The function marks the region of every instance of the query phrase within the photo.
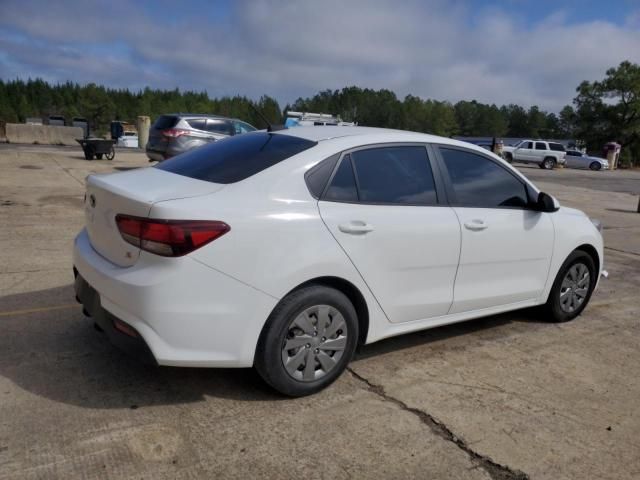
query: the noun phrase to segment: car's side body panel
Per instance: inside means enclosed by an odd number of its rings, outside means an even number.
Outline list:
[[[462,250],[455,285],[454,303],[449,313],[459,313],[538,299],[546,283],[553,248],[554,236],[553,223],[549,217],[551,214],[520,209],[463,208],[456,206],[455,211],[462,225]],[[479,231],[471,230],[463,226],[481,221],[486,225],[486,229]]]

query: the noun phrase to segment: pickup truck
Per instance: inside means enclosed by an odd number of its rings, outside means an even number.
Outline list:
[[[539,140],[522,140],[514,146],[507,146],[503,147],[503,156],[508,162],[533,163],[537,164],[544,169],[553,169],[555,166],[564,164],[566,154],[564,146],[560,143],[550,142]]]

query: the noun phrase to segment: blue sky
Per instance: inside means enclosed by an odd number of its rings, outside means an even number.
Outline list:
[[[579,81],[601,79],[606,69],[626,59],[640,63],[640,0],[597,1],[463,0],[393,0],[309,1],[264,0],[178,2],[171,0],[132,2],[121,0],[74,1],[0,0],[0,79],[40,77],[52,82],[75,81],[82,83],[93,82],[121,88],[139,89],[145,87],[207,90],[212,96],[240,94],[255,97],[269,93],[283,104],[327,88],[334,89],[349,85],[391,89],[401,97],[409,93],[428,98],[453,101],[471,99],[498,104],[517,103],[556,111],[572,100]]]

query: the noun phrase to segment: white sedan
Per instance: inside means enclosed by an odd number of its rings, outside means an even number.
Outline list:
[[[153,167],[87,178],[85,206],[86,226],[74,241],[75,292],[85,311],[116,345],[160,365],[199,367],[255,367],[267,383],[285,395],[298,396],[316,392],[334,381],[346,367],[357,346],[400,334],[543,304],[545,320],[568,321],[579,315],[586,306],[603,270],[603,242],[598,223],[577,210],[562,207],[499,157],[467,143],[423,134],[372,128],[327,126],[256,132],[230,138],[193,150]]]

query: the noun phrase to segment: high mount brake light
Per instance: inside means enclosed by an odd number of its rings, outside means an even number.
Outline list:
[[[219,221],[181,220],[168,220],[145,218],[119,214],[116,218],[116,223],[123,239],[127,242],[143,250],[159,255],[169,257],[176,257],[185,255],[213,241],[228,232],[231,228],[226,223]]]

